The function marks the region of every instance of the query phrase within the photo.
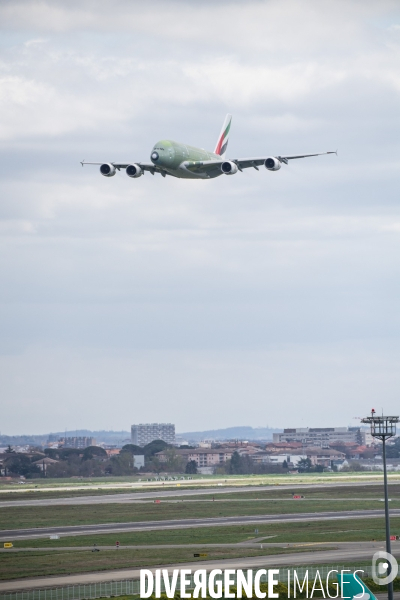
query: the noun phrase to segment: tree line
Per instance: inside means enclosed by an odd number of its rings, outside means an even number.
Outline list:
[[[188,461],[174,447],[161,440],[155,440],[142,448],[133,444],[128,444],[123,447],[118,455],[108,456],[106,451],[102,447],[92,446],[84,449],[64,448],[46,448],[44,452],[39,451],[28,454],[16,453],[10,447],[3,455],[3,475],[16,476],[23,476],[27,478],[47,477],[52,478],[122,476],[128,476],[142,472],[165,473],[175,473],[198,474],[198,466],[195,460]],[[235,451],[230,459],[223,463],[218,464],[215,468],[216,474],[254,474],[287,473],[289,468],[286,461],[280,464],[256,463],[249,455],[242,455]],[[301,472],[309,472],[322,471],[323,467],[319,465],[313,466],[309,458],[303,458],[294,466]],[[135,465],[135,455],[145,455],[145,468],[138,469]],[[43,466],[43,470],[37,463],[47,457],[57,461]],[[157,455],[162,450],[165,456],[165,460],[161,461]]]
[[[2,473],[6,476],[23,476],[29,479],[41,477],[58,478],[66,478],[79,476],[83,477],[126,476],[141,472],[138,468],[134,466],[134,455],[145,455],[145,471],[157,471],[157,459],[153,465],[155,454],[169,446],[163,440],[156,440],[142,448],[133,444],[124,445],[119,454],[109,457],[103,448],[96,446],[91,446],[84,449],[66,448],[46,448],[43,452],[38,449],[28,454],[24,453],[16,453],[10,445],[2,456],[3,462]],[[47,458],[58,461],[50,464],[37,465],[37,461],[42,461]]]

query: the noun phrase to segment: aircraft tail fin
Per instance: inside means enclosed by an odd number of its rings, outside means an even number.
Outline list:
[[[219,136],[217,142],[214,152],[214,154],[219,154],[222,158],[225,155],[228,143],[232,116],[233,115],[227,114]]]
[[[342,589],[341,592],[341,596],[343,599],[354,600],[377,600],[375,596],[369,589],[364,582],[360,579],[356,573],[350,573],[337,573],[338,581]]]

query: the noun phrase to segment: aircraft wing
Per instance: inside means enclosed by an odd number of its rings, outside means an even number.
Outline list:
[[[150,171],[153,176],[155,172],[159,173],[164,177],[167,175],[171,175],[171,174],[165,171],[160,167],[156,165],[152,162],[138,162],[140,163],[135,163],[137,164],[145,171]],[[129,165],[123,165],[125,166],[121,168],[125,168]]]
[[[213,170],[220,172],[223,160],[209,160],[205,161],[187,161],[183,164],[187,169],[194,172],[206,172],[210,174]],[[263,164],[267,158],[272,158],[272,155],[261,157],[240,158],[226,159],[236,164],[239,170],[241,170],[252,167],[256,169]],[[332,154],[337,154],[336,150],[327,152],[299,155],[278,155],[273,157],[281,163],[288,164],[289,160]]]
[[[256,168],[264,163],[267,158],[271,158],[271,154],[270,156],[250,158],[229,159],[237,165],[239,169],[249,168],[251,167]],[[288,160],[318,156],[330,154],[336,154],[336,151],[327,151],[329,152],[318,153],[299,155],[279,155],[272,157],[288,165]]]
[[[151,162],[140,162],[132,163],[134,162],[126,163],[109,162],[108,164],[112,165],[118,170],[122,169],[126,169],[130,164],[136,164],[140,166],[143,171],[149,171],[154,175],[155,172],[159,173],[165,177],[166,174],[170,175],[170,173],[165,172],[162,168],[155,165]],[[106,163],[102,162],[87,162],[83,160],[81,163],[82,166],[87,165],[98,165],[100,166]]]

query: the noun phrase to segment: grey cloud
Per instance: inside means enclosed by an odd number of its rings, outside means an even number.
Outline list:
[[[396,2],[302,2],[207,3],[96,3],[18,2],[0,4],[4,34],[0,48],[0,174],[1,369],[7,401],[3,428],[14,431],[88,427],[128,427],[131,420],[174,419],[179,429],[193,429],[193,406],[201,408],[195,422],[205,428],[242,424],[244,405],[248,424],[284,425],[290,412],[294,424],[321,424],[341,413],[342,424],[369,407],[374,397],[384,395],[385,408],[396,411],[399,347],[399,271],[400,217],[398,187],[399,157],[399,12]],[[234,116],[228,155],[239,156],[339,149],[339,156],[299,161],[276,173],[250,171],[208,182],[188,182],[148,175],[133,182],[123,173],[107,181],[95,167],[80,168],[79,160],[147,160],[154,141],[166,137],[212,149],[224,116],[229,110]]]

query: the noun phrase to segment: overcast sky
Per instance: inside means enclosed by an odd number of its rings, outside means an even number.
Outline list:
[[[0,5],[0,167],[1,301],[0,374],[2,403],[1,434],[34,433],[67,429],[127,429],[135,422],[173,421],[179,432],[242,425],[279,427],[353,425],[372,408],[400,414],[400,193],[400,6],[398,1],[305,0],[225,1],[39,1],[1,0]],[[168,138],[213,150],[226,112],[233,114],[228,153],[229,158],[338,150],[337,155],[295,161],[274,174],[262,168],[208,181],[187,181],[147,174],[135,181],[122,172],[107,180],[95,167],[81,167],[78,161],[147,161],[154,142]]]

